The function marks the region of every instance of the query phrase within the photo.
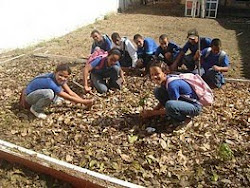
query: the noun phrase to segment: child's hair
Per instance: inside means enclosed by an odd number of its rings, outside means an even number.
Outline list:
[[[163,40],[167,38],[168,38],[166,34],[162,34],[161,36],[160,34],[159,40]]]
[[[120,50],[117,48],[115,47],[111,49],[108,51],[108,56],[113,55],[118,55],[119,57],[120,58],[121,58],[121,54],[122,55]]]
[[[70,73],[71,75],[71,70],[68,64],[61,64],[57,65],[55,72],[63,71],[67,71],[69,75]]]
[[[163,61],[156,59],[152,59],[150,63],[150,68],[155,67],[159,67],[164,73],[168,73],[169,71],[168,65]]]
[[[119,34],[116,32],[114,32],[114,34],[113,32],[111,36],[112,40],[116,40],[121,38]]]
[[[91,36],[96,33],[100,35],[101,34],[98,30],[94,29],[91,33]]]
[[[143,38],[140,34],[136,34],[135,36],[134,34],[133,40],[142,39]]]
[[[211,48],[212,46],[221,47],[222,43],[221,45],[221,40],[217,38],[216,38],[214,39],[213,39],[211,43]]]

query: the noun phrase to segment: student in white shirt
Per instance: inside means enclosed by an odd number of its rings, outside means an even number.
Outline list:
[[[137,64],[138,59],[137,52],[137,51],[132,42],[126,37],[120,37],[120,35],[118,33],[114,32],[111,36],[112,42],[113,40],[112,46],[117,48],[121,50],[122,56],[120,60],[119,60],[121,67],[133,67],[135,68]]]

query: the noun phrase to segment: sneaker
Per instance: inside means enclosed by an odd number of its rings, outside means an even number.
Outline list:
[[[54,100],[52,101],[57,105],[62,105],[64,101],[64,98],[56,96]]]
[[[38,118],[42,119],[46,119],[47,115],[43,113],[39,113],[34,110],[32,106],[31,105],[30,112],[34,114],[32,115],[34,115]]]

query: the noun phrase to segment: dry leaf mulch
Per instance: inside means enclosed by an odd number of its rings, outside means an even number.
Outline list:
[[[144,77],[130,75],[126,76],[127,83],[121,91],[115,91],[99,97],[91,111],[84,110],[80,107],[65,103],[61,106],[53,106],[45,111],[50,115],[46,121],[36,119],[27,111],[18,108],[17,102],[21,90],[32,78],[40,73],[51,72],[59,62],[29,57],[33,53],[32,48],[7,53],[11,57],[24,53],[28,55],[0,66],[0,82],[1,86],[0,95],[0,138],[53,157],[105,174],[148,187],[248,187],[250,183],[250,142],[249,138],[250,111],[250,84],[241,82],[237,83],[227,83],[223,89],[215,89],[215,104],[211,107],[204,108],[202,114],[194,119],[192,125],[179,130],[175,129],[169,119],[163,117],[153,118],[147,121],[140,120],[138,113],[144,108],[152,108],[156,102],[152,93],[154,86],[149,80]],[[247,24],[239,24],[242,20],[246,23],[249,19],[234,18],[204,19],[183,17],[183,6],[166,1],[162,1],[156,5],[144,6],[129,10],[124,14],[110,15],[103,20],[82,28],[65,36],[45,43],[41,43],[36,47],[43,47],[38,52],[79,57],[88,55],[91,43],[90,33],[94,28],[110,35],[115,31],[132,39],[134,34],[139,33],[153,38],[157,41],[160,34],[167,33],[171,39],[181,46],[185,43],[187,30],[196,26],[202,36],[217,37],[223,41],[223,49],[228,53],[231,63],[231,67],[227,77],[249,76],[248,62],[249,30]],[[73,74],[77,81],[82,82],[81,65],[72,64]],[[68,84],[79,94],[83,95],[83,90],[72,83],[72,77]],[[149,127],[156,128],[155,132],[149,133],[145,130]]]
[[[35,187],[33,188],[42,187],[46,187],[63,188],[67,188],[71,187],[71,185],[63,182],[52,177],[41,174],[35,173],[34,172],[23,167],[19,165],[8,163],[8,162],[4,160],[0,160],[0,186],[3,187]]]
[[[53,106],[46,111],[49,115],[47,120],[37,120],[29,112],[19,108],[17,102],[21,88],[39,72],[48,72],[59,62],[26,57],[2,67],[0,71],[1,89],[0,113],[1,121],[0,125],[1,139],[11,142],[36,151],[95,171],[145,186],[161,187],[192,186],[198,186],[207,187],[216,186],[247,187],[250,182],[249,154],[250,149],[249,140],[249,128],[250,118],[249,114],[250,104],[249,92],[250,88],[250,83],[227,83],[223,89],[214,89],[216,98],[214,106],[204,108],[202,114],[194,119],[192,125],[176,131],[171,121],[163,117],[153,118],[147,121],[139,119],[138,113],[144,108],[152,108],[156,103],[152,91],[155,86],[145,77],[126,75],[127,82],[121,91],[114,91],[98,97],[96,103],[90,111],[83,109],[79,106],[75,106],[69,103],[65,103],[61,106]],[[81,83],[81,66],[72,64],[75,79]],[[73,84],[70,79],[69,84],[76,93],[82,94],[82,89]],[[152,127],[157,130],[151,134],[146,131],[146,127]],[[141,106],[141,99],[145,99],[145,106]]]

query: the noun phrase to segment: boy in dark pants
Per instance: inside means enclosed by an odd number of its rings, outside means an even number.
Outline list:
[[[224,83],[225,85],[225,82],[223,72],[227,72],[229,69],[229,63],[230,65],[229,59],[225,52],[221,50],[221,43],[220,39],[215,38],[217,39],[213,39],[211,43],[211,47],[204,49],[201,53],[201,75],[204,80],[212,87],[214,87],[221,88]],[[198,70],[194,70],[193,73],[198,73]]]
[[[196,29],[192,29],[188,31],[188,35],[187,36],[188,40],[184,46],[181,50],[179,54],[176,59],[171,66],[171,70],[176,71],[179,69],[177,68],[183,64],[185,65],[188,71],[192,71],[195,69],[196,63],[198,59],[200,52],[198,49],[200,42],[200,50],[202,50],[208,47],[210,47],[211,43],[211,39],[206,37],[199,37],[198,31]],[[185,55],[188,50],[192,51],[191,52],[190,54]]]
[[[120,37],[120,35],[116,32],[111,35],[111,36],[113,43],[113,47],[114,47],[118,48],[121,52],[122,55],[120,61],[119,60],[121,67],[131,67],[135,68],[138,60],[138,58],[137,54],[136,49],[130,40],[126,37]]]
[[[159,38],[159,41],[160,45],[157,49],[155,53],[155,56],[163,59],[165,63],[169,66],[171,65],[178,55],[180,51],[180,47],[178,46],[173,42],[169,42],[168,38],[166,34],[162,34]]]
[[[152,59],[154,55],[157,48],[157,45],[155,41],[151,38],[147,37],[148,38],[143,38],[140,34],[136,34],[133,39],[135,43],[137,46],[137,54],[141,61],[138,61],[137,66],[139,68],[145,67],[146,69],[146,71],[149,67],[149,63]]]

